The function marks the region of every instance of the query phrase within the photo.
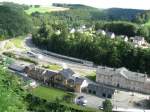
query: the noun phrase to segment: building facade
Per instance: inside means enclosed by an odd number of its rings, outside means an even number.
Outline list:
[[[146,42],[144,38],[145,37],[136,36],[134,37],[129,38],[131,39],[131,42],[134,42],[132,43],[138,46],[141,46],[145,44],[146,44]]]
[[[91,94],[95,95],[99,97],[112,98],[115,91],[116,90],[107,86],[102,85],[104,84],[89,84],[87,88],[87,92],[90,94]]]
[[[63,69],[60,71],[54,71],[45,69],[40,67],[34,66],[27,66],[25,69],[25,70],[28,75],[28,76],[45,84],[48,86],[50,86],[63,89],[71,91],[80,92],[82,92],[82,89],[86,88],[88,85],[85,79],[82,79],[84,78],[74,76],[75,74],[75,72],[68,68],[69,69]]]
[[[114,68],[104,67],[100,66],[97,68],[96,75],[96,81],[99,83],[112,86],[119,88],[121,88],[129,90],[138,92],[142,93],[146,93],[150,94],[150,80],[148,79],[146,74],[136,73],[137,72],[132,72],[123,67],[121,68],[116,69]]]

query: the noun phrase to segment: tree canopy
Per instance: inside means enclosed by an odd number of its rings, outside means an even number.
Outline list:
[[[14,4],[10,3],[2,3],[2,5],[0,5],[0,36],[10,37],[14,37],[19,35],[23,35],[30,32],[32,27],[31,25],[32,25],[31,19],[24,13],[24,8],[19,5]]]
[[[112,104],[110,100],[106,99],[103,103],[103,108],[104,112],[112,112],[112,108],[113,108]]]
[[[21,111],[24,112],[26,109],[26,105],[24,103],[24,98],[23,98],[25,94],[25,93],[23,89],[20,84],[21,80],[15,76],[16,75],[10,73],[6,70],[5,70],[3,66],[0,66],[0,93],[1,91],[0,96],[0,111],[3,112],[7,111],[8,112],[17,112]]]
[[[116,67],[120,67],[124,66],[130,69],[131,70],[145,73],[146,71],[149,75],[150,74],[150,70],[148,69],[150,66],[149,61],[150,63],[150,56],[149,58],[150,53],[150,49],[146,49],[136,48],[132,45],[129,43],[124,42],[124,41],[117,38],[113,40],[106,36],[98,35],[90,35],[85,32],[86,33],[75,32],[74,34],[70,34],[64,24],[59,25],[57,25],[62,27],[58,27],[63,29],[59,35],[57,34],[53,24],[48,26],[46,25],[42,25],[42,26],[38,31],[33,34],[33,42],[39,47],[54,52],[69,56],[71,56],[87,60],[92,61],[96,64],[105,66]]]

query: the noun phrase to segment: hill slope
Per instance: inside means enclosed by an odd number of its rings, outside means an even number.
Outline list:
[[[129,9],[115,8],[112,8],[108,9],[104,10],[104,11],[108,17],[109,19],[114,20],[133,20],[136,16],[137,14],[142,13],[145,11],[143,10],[133,9]]]
[[[31,21],[29,17],[24,13],[23,8],[22,6],[22,9],[19,5],[13,4],[10,5],[10,3],[6,4],[5,2],[3,5],[0,5],[0,36],[13,37],[20,35],[22,35],[29,32],[30,30],[31,32]]]
[[[88,14],[87,18],[90,18],[96,20],[125,20],[130,21],[134,20],[137,15],[144,12],[144,10],[132,9],[127,9],[117,8],[103,9],[99,9],[88,6],[77,4],[65,4],[55,3],[52,5],[59,7],[66,7],[71,9],[69,10],[74,12],[75,15],[76,13],[79,14],[79,15],[76,16],[83,16],[81,15],[80,14],[85,13],[83,14]]]

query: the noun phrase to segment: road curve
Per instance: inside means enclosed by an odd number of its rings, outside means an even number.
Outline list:
[[[31,51],[37,54],[42,55],[43,59],[42,57],[41,62],[42,60],[45,61],[52,63],[55,63],[61,65],[64,63],[68,65],[67,66],[73,69],[77,70],[81,70],[82,72],[82,70],[91,71],[96,70],[96,67],[91,67],[84,65],[80,63],[74,62],[66,59],[62,59],[57,57],[51,56],[44,53],[43,52],[43,51],[35,46],[32,42],[32,37],[28,37],[30,36],[26,37],[24,41],[25,43],[25,47],[27,47]]]

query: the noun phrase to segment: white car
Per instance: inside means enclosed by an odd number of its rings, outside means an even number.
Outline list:
[[[102,106],[98,106],[99,111],[100,110],[103,110],[103,107]]]
[[[84,101],[80,100],[77,102],[78,105],[85,106],[87,105]]]
[[[87,104],[87,100],[86,100],[83,98],[77,98],[76,100],[76,104],[83,106],[86,106]]]

